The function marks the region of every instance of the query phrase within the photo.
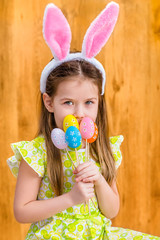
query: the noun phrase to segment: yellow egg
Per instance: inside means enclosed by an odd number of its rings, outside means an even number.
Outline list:
[[[67,128],[71,126],[76,126],[74,127],[78,128],[79,131],[79,124],[77,120],[73,115],[70,114],[68,115],[64,118],[63,124],[63,128],[66,133]]]

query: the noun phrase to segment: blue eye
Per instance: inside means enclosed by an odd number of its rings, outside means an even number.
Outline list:
[[[73,102],[71,101],[67,101],[65,102],[64,103],[64,104],[69,105],[73,105]]]
[[[87,101],[86,104],[89,105],[93,104],[93,101]]]

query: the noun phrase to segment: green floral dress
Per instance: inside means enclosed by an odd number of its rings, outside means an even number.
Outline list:
[[[90,240],[92,239],[115,240],[119,239],[124,240],[132,240],[151,239],[160,240],[160,238],[127,229],[115,227],[111,227],[111,220],[102,215],[98,207],[99,206],[95,195],[89,202],[90,210],[90,214],[89,212],[88,205],[82,204],[71,207],[47,219],[31,224],[30,228],[26,237],[26,240],[49,239],[54,240],[65,239],[69,240],[78,239]],[[22,141],[11,145],[15,155],[7,160],[7,162],[14,176],[17,177],[19,165],[22,157],[29,165],[42,179],[37,199],[42,200],[53,198],[56,196],[51,187],[48,177],[45,141],[42,135],[31,141]],[[73,171],[74,167],[65,150],[61,151],[64,173],[64,192],[70,191],[75,181]],[[123,140],[123,136],[110,137],[110,142],[115,161],[116,168],[118,168],[121,163],[122,157],[120,149],[120,145]],[[78,152],[79,163],[85,162],[85,150],[81,148]],[[77,162],[75,151],[69,151],[70,154],[76,166]],[[96,163],[99,169],[100,171],[100,165]],[[90,161],[94,161],[91,158]]]

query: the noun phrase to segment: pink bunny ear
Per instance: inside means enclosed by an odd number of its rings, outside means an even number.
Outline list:
[[[65,17],[59,8],[52,4],[53,3],[47,5],[45,10],[43,24],[43,35],[46,42],[49,47],[50,48],[55,59],[62,60],[68,55],[70,47],[71,37],[71,32],[70,27]]]
[[[87,31],[85,36],[84,39],[82,47],[82,53],[85,57],[90,58],[94,57],[95,56],[99,53],[101,49],[105,44],[109,38],[114,28],[117,21],[119,10],[119,6],[118,4],[114,2],[110,2],[106,7],[97,17],[91,24]]]

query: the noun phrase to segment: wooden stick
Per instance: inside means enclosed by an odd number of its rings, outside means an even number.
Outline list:
[[[85,153],[86,153],[86,158],[85,159],[86,159],[86,161],[88,161],[88,143],[86,138],[86,152]],[[88,209],[89,210],[89,215],[91,215],[91,213],[90,213],[90,203],[89,200],[87,201]],[[92,202],[94,202],[92,201]],[[92,199],[91,199],[92,200]]]
[[[79,165],[79,159],[77,149],[75,148],[76,157],[78,165]]]
[[[66,151],[75,169],[76,169],[76,167],[67,149],[66,147]],[[91,200],[95,208],[96,208],[95,204],[94,203],[92,197]],[[89,206],[88,207],[90,210]]]
[[[76,169],[76,167],[68,151],[66,147],[66,151],[75,169]]]
[[[89,143],[87,141],[88,147],[87,146],[88,150],[88,162],[90,158],[89,157]]]
[[[91,215],[90,210],[90,205],[89,201],[90,199],[87,201],[88,203],[89,215]]]
[[[85,159],[87,159],[87,138],[86,140],[86,144],[85,155]]]
[[[87,148],[88,156],[87,161],[91,161],[90,160],[89,154],[90,156],[89,151],[89,144],[86,140],[87,146],[88,144]],[[91,198],[91,200],[95,208],[96,208],[96,206],[93,200],[93,198]]]
[[[93,198],[91,198],[91,200],[95,208],[97,208],[93,200]]]
[[[87,159],[87,140],[86,138],[86,142],[85,155],[85,159]],[[87,203],[89,209],[88,201],[85,201],[85,206]]]

